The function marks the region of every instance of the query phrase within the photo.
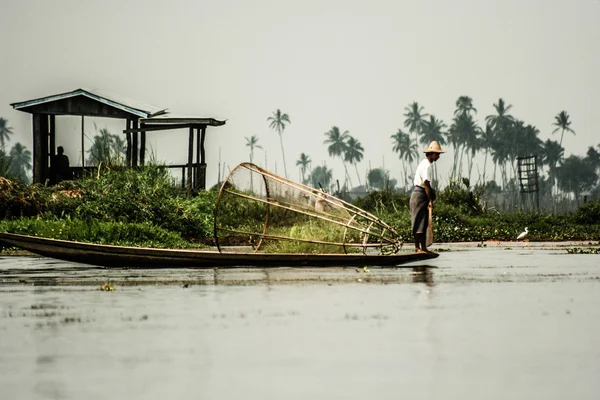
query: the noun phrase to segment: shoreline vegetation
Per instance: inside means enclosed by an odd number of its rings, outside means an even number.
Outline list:
[[[213,214],[218,194],[217,188],[201,191],[189,197],[175,185],[166,167],[157,164],[135,169],[116,167],[100,167],[95,173],[76,181],[64,181],[55,186],[31,185],[0,177],[0,231],[67,240],[116,245],[167,248],[206,248],[213,244]],[[589,202],[573,212],[557,214],[521,212],[501,213],[485,208],[485,193],[473,193],[468,186],[452,182],[439,193],[434,206],[434,222],[435,242],[439,244],[469,242],[482,245],[492,242],[512,242],[528,226],[527,242],[562,242],[567,241],[600,242],[600,202]],[[410,246],[412,238],[408,205],[410,192],[379,190],[351,202],[357,206],[376,215],[397,230],[406,246]],[[5,255],[9,249],[5,249],[0,254]]]

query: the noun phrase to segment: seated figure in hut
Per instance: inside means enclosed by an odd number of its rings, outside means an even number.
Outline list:
[[[61,146],[57,146],[57,153],[54,158],[52,163],[52,167],[54,174],[54,184],[58,183],[64,180],[69,180],[73,179],[73,175],[71,170],[69,161],[68,156],[64,154],[64,148]]]

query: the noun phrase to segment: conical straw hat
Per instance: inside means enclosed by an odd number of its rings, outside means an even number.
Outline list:
[[[424,152],[425,153],[433,152],[438,153],[444,153],[441,148],[439,143],[436,141],[432,141]]]

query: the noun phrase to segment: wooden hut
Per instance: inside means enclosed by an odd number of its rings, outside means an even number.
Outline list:
[[[207,126],[219,126],[226,123],[212,118],[171,115],[167,109],[135,101],[102,91],[87,89],[78,89],[73,91],[10,104],[14,109],[31,113],[33,121],[33,183],[45,183],[51,180],[52,161],[56,153],[56,137],[55,122],[57,116],[81,116],[81,138],[82,154],[85,154],[84,143],[84,135],[85,117],[117,118],[125,120],[125,133],[127,146],[126,155],[127,165],[132,166],[144,165],[145,155],[146,132],[170,129],[189,128],[188,164],[184,166],[188,173],[186,181],[188,191],[206,188],[206,166],[204,146],[205,135]],[[72,169],[77,173],[81,173],[86,167],[82,155],[82,166]]]

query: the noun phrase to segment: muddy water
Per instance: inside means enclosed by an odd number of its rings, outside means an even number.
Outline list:
[[[387,399],[600,399],[600,255],[567,255],[564,250],[539,250],[519,248],[469,249],[442,253],[439,259],[407,269],[354,268],[249,270],[107,270],[40,258],[0,257],[0,399],[7,399]],[[108,282],[115,291],[97,290]]]

